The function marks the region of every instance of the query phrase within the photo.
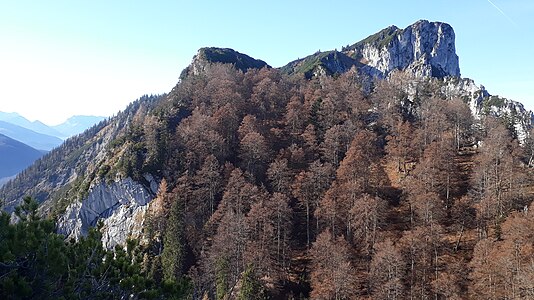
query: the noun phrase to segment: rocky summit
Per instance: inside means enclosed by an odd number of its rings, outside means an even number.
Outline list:
[[[348,48],[349,53],[358,58],[365,66],[364,70],[377,76],[384,77],[394,70],[404,70],[418,77],[436,77],[440,78],[448,76],[460,77],[459,61],[455,48],[455,34],[453,29],[450,25],[440,22],[431,22],[424,20],[402,29],[392,26]]]
[[[357,69],[362,74],[385,79],[393,71],[398,70],[405,71],[417,77],[433,77],[442,78],[448,76],[460,77],[459,61],[455,48],[455,34],[453,28],[448,24],[440,22],[431,22],[422,20],[402,30],[393,25],[350,46],[344,47],[339,51],[318,52],[305,58],[294,61],[281,68],[286,74],[303,73],[307,78],[323,74],[332,75],[346,72],[352,68]]]
[[[244,72],[251,68],[258,69],[265,67],[270,67],[268,64],[261,60],[255,59],[245,54],[240,53],[232,49],[226,48],[206,47],[198,50],[197,54],[193,58],[191,64],[182,71],[180,78],[184,78],[191,75],[197,75],[203,73],[209,65],[214,63],[231,64],[236,68]]]

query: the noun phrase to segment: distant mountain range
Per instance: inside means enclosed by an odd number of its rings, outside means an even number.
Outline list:
[[[53,126],[52,129],[58,132],[60,135],[59,137],[67,138],[78,134],[84,131],[88,128],[96,124],[105,119],[105,117],[97,116],[76,115],[68,119],[64,122],[58,125]]]
[[[73,116],[63,123],[55,126],[49,126],[39,121],[30,121],[23,117],[17,113],[12,113],[0,112],[0,186],[30,165],[41,156],[62,144],[65,139],[78,134],[105,119],[104,117],[92,116]]]
[[[105,119],[105,117],[95,116],[74,116],[59,125],[49,126],[39,121],[30,121],[17,113],[10,113],[0,112],[0,133],[6,136],[21,142],[33,148],[40,150],[49,151],[58,146],[66,139],[82,132],[97,123]]]
[[[63,141],[61,138],[37,132],[33,130],[11,123],[4,121],[0,121],[0,133],[6,136],[23,143],[33,148],[40,150],[49,151],[54,148],[60,145]]]
[[[40,121],[30,121],[17,113],[12,113],[0,112],[0,120],[15,125],[31,130],[37,133],[59,138],[63,140],[84,131],[95,124],[105,119],[105,117],[99,116],[93,116],[77,115],[71,117],[64,122],[58,125],[50,126],[45,124]]]
[[[34,121],[32,122],[17,113],[12,113],[0,112],[0,121],[4,121],[33,131],[39,133],[44,134],[50,136],[59,137],[63,134],[56,130],[52,127],[45,124],[39,121]]]
[[[2,185],[3,178],[10,177],[16,174],[32,164],[36,160],[41,157],[44,153],[25,144],[1,134],[0,135],[0,185]]]

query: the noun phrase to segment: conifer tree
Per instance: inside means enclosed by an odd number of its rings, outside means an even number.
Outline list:
[[[181,204],[182,200],[179,196],[176,201],[172,205],[171,211],[167,223],[166,230],[163,242],[164,246],[161,256],[164,280],[172,282],[178,281],[182,277],[184,259],[183,234],[183,209]]]
[[[258,300],[265,299],[264,290],[260,282],[255,273],[252,265],[248,265],[243,273],[241,281],[241,288],[239,294],[237,298],[239,300]]]
[[[216,300],[220,300],[224,299],[229,290],[229,278],[230,274],[228,261],[225,258],[221,257],[217,259],[215,268],[216,270]]]

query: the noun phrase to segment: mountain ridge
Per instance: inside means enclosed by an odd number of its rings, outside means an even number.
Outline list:
[[[345,49],[316,53],[287,72],[266,66],[253,58],[227,48],[201,50],[168,94],[141,97],[115,116],[64,142],[0,189],[0,198],[11,212],[22,196],[32,195],[40,202],[39,213],[54,220],[34,221],[37,205],[28,198],[15,214],[21,221],[11,225],[8,214],[2,214],[5,256],[0,268],[0,293],[7,299],[21,286],[22,298],[47,292],[50,298],[62,298],[241,299],[512,299],[533,297],[534,217],[534,138],[530,135],[532,115],[520,103],[490,94],[485,87],[461,76],[449,29],[442,23],[420,21],[406,29],[390,27]],[[34,292],[24,294],[24,281],[26,277]],[[60,234],[41,235],[40,227]]]
[[[421,20],[412,27],[430,26],[412,46],[398,44],[419,34],[391,27],[357,45],[362,56],[335,51],[316,53],[316,57],[288,74],[228,48],[210,48],[207,55],[201,51],[168,94],[141,97],[115,116],[66,141],[1,188],[0,198],[5,199],[10,213],[24,195],[33,195],[40,203],[40,214],[54,217],[57,232],[70,241],[82,239],[98,223],[102,245],[120,253],[130,237],[145,249],[135,253],[147,267],[139,275],[164,285],[164,280],[190,279],[196,298],[249,299],[264,292],[275,299],[310,298],[382,298],[416,293],[423,298],[462,298],[466,295],[480,295],[480,299],[498,298],[492,290],[503,290],[507,298],[514,298],[508,286],[530,288],[532,272],[523,267],[515,273],[502,265],[529,265],[532,255],[531,221],[533,181],[531,167],[534,140],[529,135],[532,114],[519,103],[495,96],[469,78],[461,78],[446,38],[437,38],[439,27]],[[497,274],[498,288],[487,289],[486,270]],[[524,133],[527,146],[516,143]],[[488,265],[488,253],[499,259]]]
[[[60,137],[61,133],[57,131],[53,128],[49,126],[38,120],[30,121],[16,112],[9,113],[0,111],[0,121],[4,121],[12,124],[17,125],[36,132],[39,133],[51,136]]]
[[[342,48],[342,50],[319,51],[303,58],[292,61],[278,69],[286,75],[301,74],[308,78],[320,76],[336,76],[352,70],[361,78],[360,82],[369,90],[373,80],[387,78],[392,74],[400,71],[417,78],[439,79],[446,97],[461,97],[467,100],[474,116],[480,119],[483,114],[489,114],[499,117],[505,117],[514,120],[513,128],[520,142],[525,142],[534,123],[534,114],[531,110],[527,110],[522,103],[496,95],[490,94],[483,85],[476,84],[474,80],[461,77],[458,54],[456,54],[454,29],[449,24],[442,22],[431,22],[427,20],[420,20],[402,29],[392,25],[353,44]],[[190,66],[185,69],[182,75],[186,76],[192,65],[199,75],[209,63],[221,63],[220,59],[211,60],[209,56],[196,54]],[[199,54],[205,49],[210,49],[216,53],[218,48],[223,52],[229,51],[242,54],[232,49],[211,47],[199,49]],[[254,65],[240,65],[241,70],[262,68],[255,63]],[[225,62],[236,65],[237,61],[231,59]],[[253,61],[257,60],[246,55]]]
[[[67,138],[80,133],[95,124],[105,119],[106,118],[101,116],[75,115],[70,117],[62,123],[55,125],[48,125],[38,120],[30,121],[21,115],[15,112],[8,113],[0,111],[0,121],[2,121],[28,129],[37,133],[43,134],[59,138],[63,140]]]
[[[13,176],[32,164],[37,159],[41,157],[44,153],[27,145],[0,133],[0,179]]]
[[[30,129],[7,122],[3,121],[0,121],[0,133],[1,133],[11,138],[21,142],[35,149],[49,151],[58,146],[63,142],[63,140],[55,136],[48,135],[36,132]]]
[[[409,72],[418,77],[436,77],[441,78],[449,76],[460,77],[459,61],[455,49],[455,34],[453,29],[449,24],[441,22],[430,22],[426,20],[421,20],[403,29],[392,25],[350,46],[342,47],[341,51],[336,50],[324,52],[318,52],[309,56],[291,62],[280,68],[286,74],[303,73],[308,78],[322,74],[331,75],[343,73],[354,67],[362,74],[374,77],[385,78],[394,70],[400,70]],[[323,60],[332,53],[342,55],[343,59],[331,62]]]

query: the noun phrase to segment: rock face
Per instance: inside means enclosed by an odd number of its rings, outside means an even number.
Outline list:
[[[487,99],[490,95],[483,85],[477,85],[472,79],[464,78],[466,79],[458,78],[447,78],[443,80],[443,85],[441,88],[441,92],[445,95],[449,97],[455,97],[462,98],[468,102],[470,106],[471,111],[476,118],[480,118],[482,112],[481,108],[483,104],[484,99]]]
[[[57,231],[69,238],[77,239],[82,235],[87,234],[89,228],[95,226],[101,219],[104,223],[103,234],[103,242],[106,247],[111,248],[118,244],[123,244],[129,236],[138,237],[142,229],[148,204],[154,197],[157,192],[157,184],[151,176],[146,176],[146,180],[150,182],[151,188],[149,189],[129,178],[108,184],[104,182],[100,182],[89,189],[88,196],[80,202],[76,202],[68,206],[65,212],[59,219],[57,223],[58,228]]]
[[[456,78],[451,77],[443,79],[443,85],[441,89],[442,93],[448,97],[458,97],[463,99],[468,102],[473,116],[477,119],[481,119],[483,115],[490,115],[507,120],[513,128],[518,139],[522,144],[528,136],[531,129],[534,123],[534,114],[530,111],[525,109],[522,103],[490,94],[483,85],[477,85],[472,79],[464,78]]]
[[[343,73],[354,67],[359,70],[360,74],[378,78],[386,78],[391,71],[398,70],[405,71],[419,77],[435,77],[442,78],[448,76],[460,77],[459,61],[455,48],[455,34],[453,28],[445,23],[422,20],[404,29],[400,29],[395,26],[391,26],[351,46],[342,48],[341,52],[336,51],[318,52],[303,59],[296,60],[281,68],[283,72],[290,74],[295,73],[303,73],[308,78],[319,75],[330,75]]]
[[[355,56],[360,58],[362,63],[365,64],[364,71],[375,77],[386,77],[392,70],[404,70],[418,77],[435,77],[442,78],[448,76],[460,77],[459,60],[455,48],[455,34],[453,28],[445,23],[422,20],[404,29],[400,29],[394,26],[389,27],[376,34],[371,36],[347,49],[354,52]]]

